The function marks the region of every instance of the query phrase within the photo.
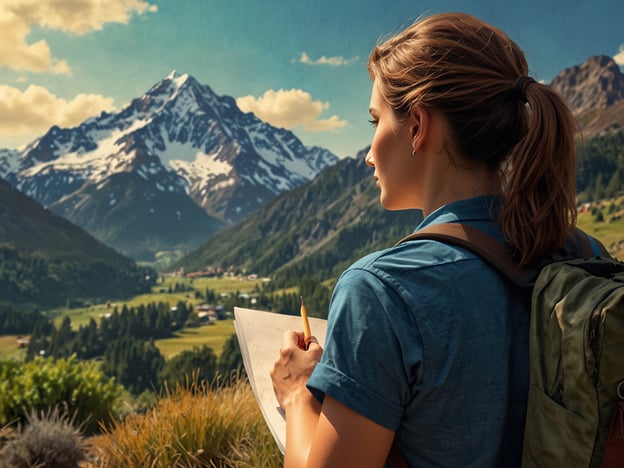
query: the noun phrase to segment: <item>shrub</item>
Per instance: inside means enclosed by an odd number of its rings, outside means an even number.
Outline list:
[[[38,413],[33,411],[27,418],[27,424],[19,429],[14,437],[0,453],[0,467],[26,468],[36,466],[40,466],[48,468],[71,468],[80,466],[80,462],[84,460],[86,444],[78,428],[74,426],[74,421],[64,412],[56,408]]]
[[[264,420],[248,383],[242,379],[234,382],[231,386],[213,389],[209,385],[195,384],[195,388],[180,386],[159,398],[155,406],[144,414],[131,414],[123,421],[114,422],[113,426],[92,441],[92,458],[99,461],[98,466],[110,467],[129,466],[186,467],[208,466],[213,467],[282,467],[283,459]]]
[[[97,431],[100,421],[107,421],[113,416],[123,388],[115,383],[114,379],[107,378],[94,362],[78,362],[73,356],[67,359],[38,358],[24,364],[13,361],[0,361],[0,425],[25,418],[34,411],[45,411],[58,406],[65,407],[87,433]]]

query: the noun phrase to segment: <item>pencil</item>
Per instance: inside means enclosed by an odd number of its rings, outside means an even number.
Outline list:
[[[306,349],[309,344],[311,340],[311,333],[308,316],[306,307],[304,303],[303,296],[301,296],[301,306],[300,313],[302,320],[304,332],[304,342]]]

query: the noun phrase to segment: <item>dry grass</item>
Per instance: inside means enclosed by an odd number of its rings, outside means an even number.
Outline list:
[[[242,379],[232,385],[215,390],[195,385],[189,390],[180,387],[159,398],[154,408],[143,414],[131,414],[125,421],[116,423],[112,427],[105,430],[103,435],[93,439],[90,457],[92,467],[230,467],[280,467],[283,460],[257,405],[248,383]]]

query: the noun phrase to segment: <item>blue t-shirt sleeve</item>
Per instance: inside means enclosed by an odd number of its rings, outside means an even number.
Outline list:
[[[419,336],[410,335],[410,363],[405,362],[406,358],[400,336],[405,334],[407,308],[399,296],[389,284],[367,270],[352,268],[343,273],[335,288],[330,306],[325,348],[320,362],[316,367],[308,382],[308,388],[320,401],[325,395],[329,395],[351,409],[377,423],[392,430],[398,428],[405,407],[409,400],[415,377],[414,366],[418,367],[418,361],[422,361],[422,347]]]

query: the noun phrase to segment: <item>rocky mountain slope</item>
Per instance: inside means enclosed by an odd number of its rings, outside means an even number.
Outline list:
[[[328,151],[317,147],[305,147],[292,132],[273,127],[250,114],[241,112],[232,97],[216,95],[210,87],[198,83],[192,76],[172,73],[117,114],[104,113],[89,119],[77,127],[68,129],[53,127],[43,136],[20,150],[0,150],[0,176],[45,206],[86,229],[97,237],[135,258],[148,258],[161,249],[180,249],[186,251],[227,224],[245,218],[279,194],[309,181],[321,170],[337,161],[337,157]],[[107,181],[122,174],[134,174],[123,179],[130,187]],[[109,209],[125,216],[106,216],[105,203],[110,203]]]
[[[374,187],[371,171],[364,163],[365,149],[354,159],[347,159],[324,171],[312,182],[300,188],[282,195],[255,215],[231,228],[227,228],[210,239],[197,250],[177,263],[188,271],[204,269],[209,266],[236,267],[262,274],[272,274],[275,280],[288,283],[288,279],[309,276],[319,280],[334,278],[351,262],[364,253],[389,246],[416,226],[422,217],[418,211],[388,212],[379,207],[378,190]],[[597,149],[591,143],[584,148],[579,177],[592,180],[603,171],[606,182],[619,164],[614,150],[624,157],[621,145],[621,123],[624,112],[619,111],[624,103],[622,74],[613,60],[603,57],[592,57],[583,65],[565,70],[551,83],[570,103],[580,122],[586,122],[583,132],[598,143]],[[603,141],[614,142],[605,147]]]
[[[356,258],[375,249],[388,247],[415,228],[423,218],[419,210],[387,211],[379,205],[379,193],[374,181],[371,168],[366,165],[364,158],[367,150],[363,150],[354,158],[347,158],[326,169],[310,183],[280,196],[253,216],[215,235],[199,248],[180,261],[176,267],[183,267],[187,272],[220,267],[226,269],[232,267],[264,275],[271,275],[276,283],[285,283],[304,276],[320,281],[336,276]]]
[[[590,137],[600,134],[624,130],[624,75],[617,64],[612,58],[605,56],[592,56],[583,64],[565,69],[556,77],[552,81],[550,85],[564,97],[581,123],[584,137]]]

